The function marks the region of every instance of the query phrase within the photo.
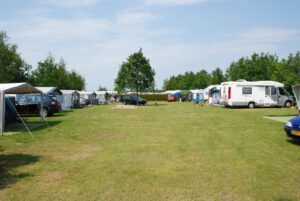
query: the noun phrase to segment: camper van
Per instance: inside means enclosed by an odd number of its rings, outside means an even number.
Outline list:
[[[289,94],[284,88],[284,85],[281,83],[273,81],[253,81],[240,80],[236,81],[232,81],[226,82],[221,83],[221,104],[226,106],[233,107],[247,107],[251,108],[258,107],[278,107],[276,106],[285,107],[291,107],[293,103],[293,100]]]

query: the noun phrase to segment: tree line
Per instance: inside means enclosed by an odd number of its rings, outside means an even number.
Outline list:
[[[5,32],[0,32],[0,83],[27,82],[35,86],[55,86],[61,89],[66,89],[83,90],[85,87],[85,81],[84,77],[79,74],[74,70],[70,71],[67,70],[65,61],[62,58],[58,63],[52,55],[48,55],[43,61],[38,62],[36,70],[32,70],[32,67],[23,60],[20,55],[17,51],[17,45],[9,43],[9,39]]]
[[[288,91],[292,93],[292,86],[300,83],[300,53],[299,51],[294,54],[293,53],[289,54],[287,58],[279,59],[277,55],[273,55],[268,53],[254,53],[249,57],[243,57],[236,61],[232,62],[224,73],[219,67],[214,70],[210,73],[205,70],[201,70],[197,73],[191,72],[187,72],[182,75],[173,76],[166,80],[164,82],[163,86],[164,90],[185,89],[198,89],[205,88],[210,85],[215,84],[219,84],[225,81],[233,81],[241,79],[244,79],[248,81],[271,80],[276,81],[283,83]]]

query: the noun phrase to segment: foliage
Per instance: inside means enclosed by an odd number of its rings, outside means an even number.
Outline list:
[[[122,64],[118,73],[118,75],[115,81],[116,88],[114,88],[118,91],[129,90],[135,90],[137,93],[142,91],[146,91],[154,88],[154,79],[155,73],[153,69],[151,67],[149,60],[145,58],[142,52],[142,48],[138,52],[134,53],[128,57],[127,61]]]
[[[100,85],[98,89],[98,91],[107,91],[107,88]]]
[[[139,94],[140,97],[146,99],[148,101],[167,101],[167,99],[168,95],[166,94]]]
[[[38,65],[37,69],[33,71],[30,80],[35,86],[55,86],[61,89],[70,89],[83,90],[85,87],[85,79],[80,75],[73,70],[73,71],[69,72],[66,68],[66,64],[62,58],[59,63],[56,63],[55,59],[53,56],[49,55],[45,60],[38,63]]]
[[[17,52],[17,45],[8,43],[9,38],[8,37],[5,32],[0,32],[0,82],[6,83],[13,82],[26,82],[28,79],[31,67],[31,66],[26,63],[25,62]]]
[[[248,57],[244,58],[244,57],[240,59],[236,62],[233,62],[227,70],[227,76],[228,80],[235,80],[244,79],[250,81],[266,80],[270,80],[272,71],[276,66],[277,62],[278,64],[278,59],[276,55],[264,54],[265,53],[258,54],[254,53],[249,59]]]
[[[219,84],[227,80],[234,80],[244,79],[249,81],[270,80],[277,81],[283,83],[288,91],[292,94],[292,86],[300,83],[300,51],[295,54],[290,54],[287,59],[279,60],[277,56],[266,53],[257,54],[257,53],[252,54],[251,57],[243,57],[236,61],[232,62],[229,67],[226,71],[226,75],[224,75],[221,69],[217,68],[210,73],[209,75],[204,69],[196,73],[191,72],[187,72],[183,75],[171,76],[169,79],[165,80],[163,86],[164,90],[184,89],[188,89],[205,88],[209,85],[214,84]]]
[[[164,81],[164,87],[163,85],[164,90],[186,89],[204,88],[210,84],[211,80],[211,76],[205,70],[201,70],[195,74],[192,72],[187,72],[183,75],[173,76],[169,79]]]

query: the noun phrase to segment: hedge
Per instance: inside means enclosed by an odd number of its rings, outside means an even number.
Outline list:
[[[139,94],[140,97],[146,99],[148,101],[167,101],[167,99],[168,95],[166,94]]]

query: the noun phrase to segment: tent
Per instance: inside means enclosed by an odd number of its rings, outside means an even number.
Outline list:
[[[61,94],[62,96],[62,91],[58,89],[60,88],[54,87],[34,87],[36,88],[41,91],[42,91],[43,94],[46,94],[50,96],[55,98],[58,102],[62,103],[62,99]]]
[[[107,99],[110,94],[110,93],[107,92],[109,91],[95,91],[96,96],[96,100],[97,99],[99,104],[107,104],[108,102],[108,100]]]
[[[91,104],[98,104],[98,102],[96,98],[96,94],[95,92],[87,91],[78,91],[78,92],[80,95],[80,99],[88,100],[90,103]]]
[[[300,84],[298,85],[292,86],[293,94],[294,92],[294,98],[295,96],[297,107],[300,115]]]
[[[0,86],[0,132],[2,135],[4,131],[5,121],[5,95],[8,94],[18,94],[37,93],[42,93],[41,91],[29,84],[25,83],[1,83]],[[42,105],[42,102],[41,103]]]
[[[66,110],[75,108],[79,108],[80,106],[79,100],[80,98],[80,94],[75,90],[61,90],[62,93],[61,98],[61,105],[63,110]]]

